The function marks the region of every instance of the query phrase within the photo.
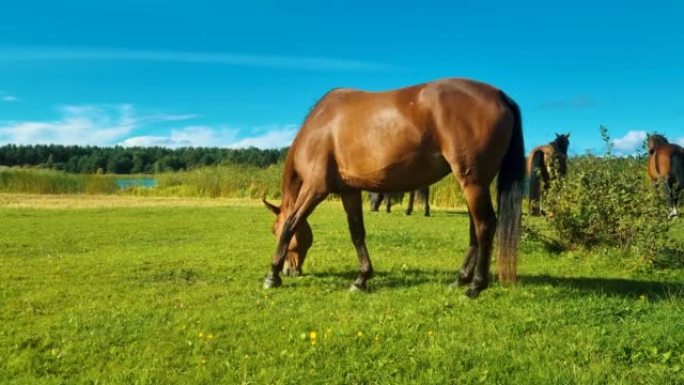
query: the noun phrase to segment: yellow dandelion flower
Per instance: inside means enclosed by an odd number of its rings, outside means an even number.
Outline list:
[[[309,335],[309,336],[312,341],[317,339],[317,335],[316,331],[311,331]]]
[[[428,336],[432,337],[433,335],[434,337],[435,332],[431,330],[429,331],[428,332]]]
[[[198,334],[198,338],[203,338],[204,334],[204,333],[200,331]]]
[[[363,334],[360,330],[357,334],[357,337],[362,337],[363,335]]]
[[[207,339],[210,340],[214,339],[215,337],[212,333],[208,333],[210,334],[207,334]]]

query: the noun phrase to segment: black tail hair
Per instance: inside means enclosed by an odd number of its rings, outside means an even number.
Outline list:
[[[544,153],[541,151],[536,151],[532,156],[529,179],[529,188],[528,192],[529,212],[530,215],[540,215],[541,184],[542,175],[540,174],[544,172]]]
[[[675,185],[674,190],[677,194],[684,190],[684,152],[681,152],[672,154],[671,165],[671,170]]]
[[[512,136],[502,162],[497,181],[498,219],[498,236],[499,254],[497,260],[497,269],[500,282],[514,282],[517,278],[517,251],[521,233],[522,201],[524,188],[525,160],[521,113],[517,103],[501,91],[502,98],[509,107],[514,116],[514,123]]]

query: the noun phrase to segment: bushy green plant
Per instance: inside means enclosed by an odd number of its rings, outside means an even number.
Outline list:
[[[617,247],[623,250],[625,255],[638,256],[640,261],[652,262],[668,247],[670,242],[667,209],[662,191],[653,188],[646,178],[644,156],[640,155],[624,157],[615,156],[612,151],[612,142],[605,127],[601,127],[601,135],[607,147],[604,156],[588,155],[572,158],[569,165],[569,172],[566,178],[553,182],[549,190],[545,202],[553,228],[557,233],[561,242],[567,247]]]

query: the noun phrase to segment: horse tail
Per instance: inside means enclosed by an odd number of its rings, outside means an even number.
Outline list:
[[[514,117],[513,133],[507,149],[502,161],[497,180],[498,220],[498,236],[499,254],[497,260],[497,269],[500,282],[514,282],[517,278],[517,250],[521,234],[522,203],[525,169],[525,159],[521,112],[517,104],[509,97],[502,92],[502,98],[509,107]]]
[[[671,162],[671,173],[675,183],[679,187],[676,187],[677,191],[684,189],[684,152],[677,152],[672,155]]]
[[[541,191],[541,183],[540,178],[544,168],[544,153],[541,151],[535,151],[530,162],[529,188],[528,195],[530,215],[539,215],[540,207],[539,207]]]

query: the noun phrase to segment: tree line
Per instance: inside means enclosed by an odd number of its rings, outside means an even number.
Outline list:
[[[111,147],[48,145],[23,145],[7,144],[0,147],[0,165],[9,166],[29,166],[47,168],[82,174],[95,173],[127,174],[167,172],[194,169],[200,167],[225,164],[266,167],[284,160],[289,148],[271,149],[260,149],[253,147],[241,149],[190,147],[173,149],[162,147]]]

